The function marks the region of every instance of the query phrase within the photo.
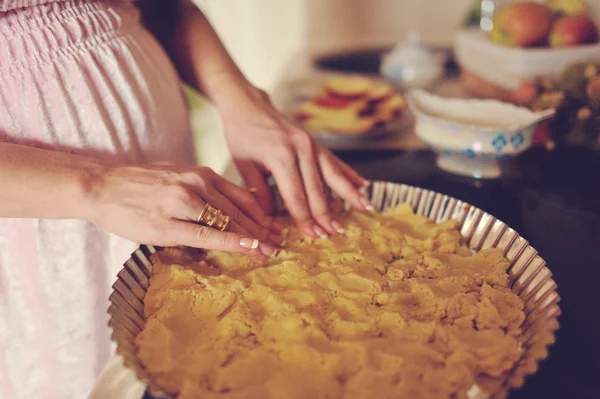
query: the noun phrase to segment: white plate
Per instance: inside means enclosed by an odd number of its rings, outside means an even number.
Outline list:
[[[354,143],[358,144],[373,140],[377,140],[397,134],[412,126],[414,120],[407,107],[402,114],[396,119],[387,123],[382,127],[358,134],[353,134],[333,133],[325,131],[312,131],[304,128],[320,142],[327,146],[334,146],[337,144],[350,144]],[[294,121],[293,112],[305,103],[311,100],[322,86],[325,81],[333,76],[339,76],[340,74],[316,74],[309,78],[293,81],[286,84],[279,99],[274,105],[284,114]],[[375,82],[383,82],[395,88],[398,94],[402,94],[396,85],[386,80],[376,77],[366,76]]]

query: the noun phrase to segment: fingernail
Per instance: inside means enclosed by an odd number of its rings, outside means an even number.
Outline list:
[[[364,206],[366,210],[371,212],[375,210],[374,206],[372,204],[369,199],[365,197],[361,197],[360,199],[360,203]]]
[[[344,234],[345,232],[345,230],[339,222],[334,220],[334,221],[331,222],[331,225],[334,230],[340,234]]]
[[[262,254],[268,257],[272,257],[275,254],[276,250],[275,248],[270,245],[264,243],[260,243],[259,247]]]
[[[255,249],[259,247],[259,242],[257,239],[243,238],[240,241],[240,246],[247,249]]]
[[[314,231],[316,235],[322,239],[327,239],[328,237],[328,235],[320,226],[316,225],[313,228]]]
[[[253,194],[258,192],[258,189],[256,188],[250,188],[247,190],[251,193],[253,193]]]

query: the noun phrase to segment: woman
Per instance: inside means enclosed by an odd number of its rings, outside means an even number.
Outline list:
[[[137,5],[127,1],[31,0],[0,0],[0,231],[0,398],[80,398],[86,395],[111,352],[106,313],[108,294],[117,269],[139,242],[165,246],[180,245],[241,252],[262,258],[271,256],[280,242],[280,227],[267,216],[271,200],[265,177],[272,173],[296,224],[307,234],[318,238],[344,232],[329,212],[324,190],[326,185],[361,211],[372,207],[357,191],[364,180],[276,112],[261,91],[253,87],[235,66],[204,16],[192,4],[183,4],[176,14],[153,8],[154,4],[142,1],[150,26],[169,15],[178,17],[173,31],[156,30],[164,46],[143,26]],[[208,169],[195,167],[187,110],[180,87],[180,77],[205,95],[218,106],[232,155],[249,190],[232,185]],[[206,203],[220,210],[232,219],[226,233],[195,223]],[[171,1],[154,1],[174,7]]]

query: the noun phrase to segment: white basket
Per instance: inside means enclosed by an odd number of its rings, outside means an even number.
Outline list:
[[[542,48],[513,48],[493,43],[484,32],[477,28],[461,29],[455,36],[454,45],[454,51],[456,59],[459,65],[479,77],[509,90],[516,89],[523,81],[532,79],[539,76],[556,76],[567,66],[574,63],[595,60],[600,60],[600,44],[592,44],[560,49]]]

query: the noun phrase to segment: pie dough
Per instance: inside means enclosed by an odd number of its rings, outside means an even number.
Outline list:
[[[179,248],[163,249],[153,256],[154,271],[145,300],[146,326],[136,339],[138,357],[157,388],[181,399],[203,398],[236,399],[388,399],[407,398],[432,399],[467,398],[467,392],[477,385],[490,393],[515,365],[522,353],[519,338],[524,317],[522,300],[508,289],[507,263],[500,249],[487,249],[474,254],[461,245],[457,222],[434,223],[422,216],[414,215],[410,207],[404,204],[380,214],[352,212],[340,218],[346,234],[323,240],[305,237],[294,227],[286,228],[287,244],[276,256],[266,261],[235,254]]]

